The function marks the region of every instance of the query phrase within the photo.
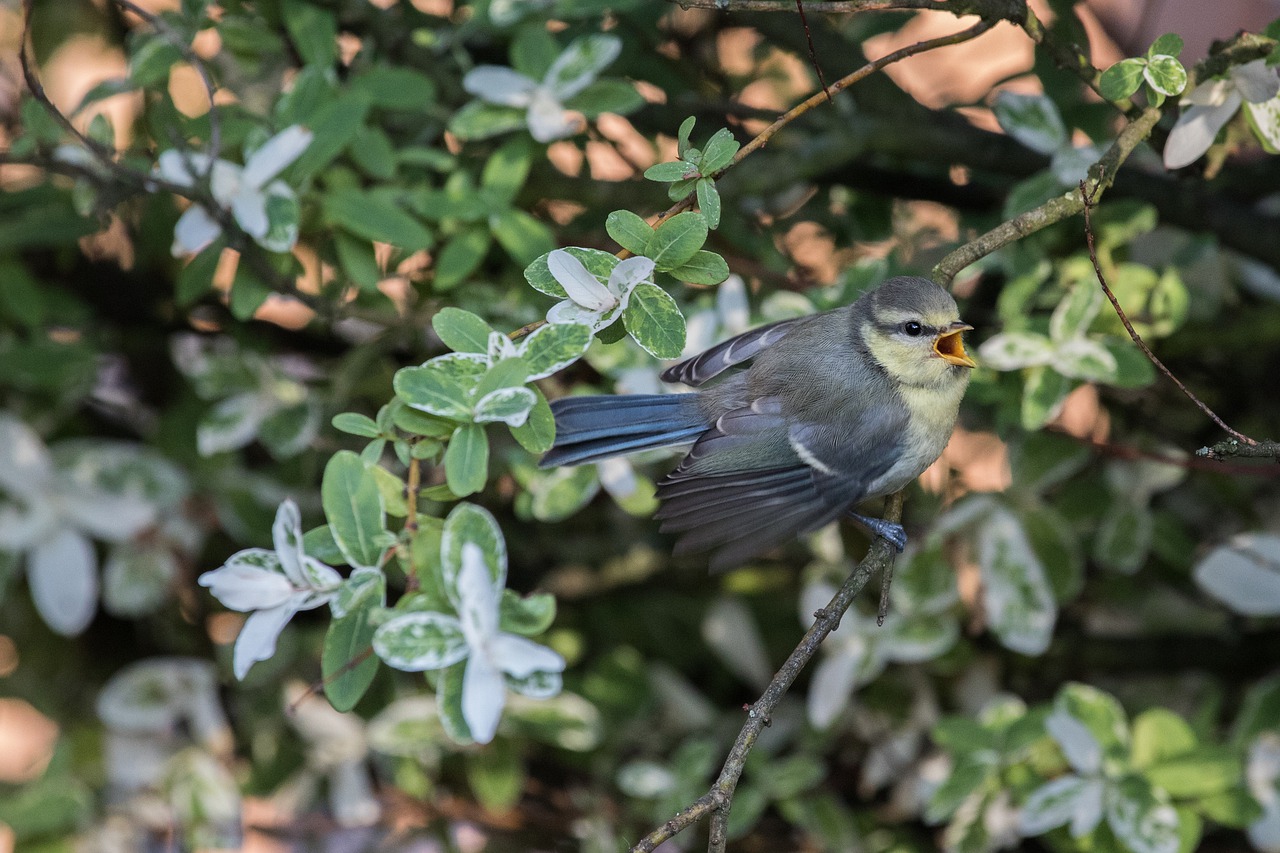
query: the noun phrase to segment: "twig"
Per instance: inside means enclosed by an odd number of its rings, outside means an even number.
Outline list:
[[[1097,191],[1082,181],[1079,187],[1079,192],[1082,200],[1085,224],[1085,233],[1090,257],[1097,279],[1109,301],[1134,342],[1152,363],[1184,393],[1196,406],[1222,429],[1237,440],[1251,446],[1256,446],[1259,442],[1230,427],[1167,368],[1149,348],[1132,325],[1107,282],[1097,256],[1091,220],[1091,211],[1096,203]]]
[[[939,284],[946,285],[963,269],[1006,245],[1081,212],[1085,207],[1080,188],[1076,188],[1067,194],[1050,200],[1035,209],[1019,215],[949,253],[932,269],[932,276]],[[1162,114],[1156,109],[1146,109],[1127,125],[1098,163],[1090,168],[1090,177],[1083,183],[1095,199],[1112,184],[1120,167],[1141,141],[1149,134]]]
[[[763,729],[769,725],[771,715],[798,675],[812,658],[827,635],[837,628],[842,617],[874,573],[889,571],[897,553],[889,543],[877,538],[865,558],[854,570],[827,606],[815,614],[815,621],[757,701],[747,710],[747,720],[738,735],[719,776],[708,792],[652,832],[631,848],[631,853],[651,853],[660,845],[709,814],[711,818],[709,853],[723,853],[727,839],[727,824],[733,796],[749,755]],[[896,523],[901,519],[903,499],[900,492],[890,497],[886,505],[885,520]]]
[[[795,0],[796,9],[800,19],[806,40],[810,62],[816,73],[819,83],[828,103],[831,103],[832,96],[827,86],[821,66],[818,61],[805,10],[804,0]]]
[[[1228,456],[1236,456],[1248,458],[1280,458],[1280,443],[1261,441],[1255,446],[1242,445],[1233,439],[1228,439],[1213,446],[1199,449],[1194,456],[1175,456],[1135,446],[1095,440],[1070,433],[1048,425],[1047,430],[1075,441],[1105,456],[1125,460],[1147,460],[1192,471],[1208,472],[1232,476],[1251,476],[1269,478],[1280,478],[1280,467],[1272,467],[1253,464],[1233,464],[1223,461],[1208,461]]]

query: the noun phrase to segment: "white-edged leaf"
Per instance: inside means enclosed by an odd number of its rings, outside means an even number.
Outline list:
[[[505,586],[507,558],[506,544],[498,523],[488,511],[474,504],[460,503],[449,514],[444,523],[441,544],[442,573],[446,592],[454,606],[458,606],[457,580],[463,567],[463,547],[470,542],[479,547],[484,556],[488,570],[495,586],[500,588]]]
[[[1179,60],[1175,57],[1163,54],[1157,54],[1149,58],[1143,72],[1144,79],[1156,91],[1166,96],[1172,96],[1181,94],[1185,88],[1188,80],[1187,72]]]
[[[1055,308],[1050,321],[1049,334],[1052,341],[1061,342],[1084,335],[1102,308],[1104,297],[1102,289],[1087,281],[1074,285]]]
[[[1194,578],[1201,588],[1236,612],[1250,616],[1269,616],[1280,615],[1280,536],[1267,533],[1251,533],[1235,537],[1229,545],[1216,548],[1197,564],[1194,570]]]
[[[89,625],[97,608],[99,587],[97,561],[92,545],[82,534],[69,529],[63,529],[37,545],[27,555],[27,575],[33,601],[40,616],[53,631],[64,636],[77,636]]]
[[[1107,791],[1106,806],[1108,824],[1120,842],[1133,853],[1177,853],[1180,847],[1179,817],[1176,809],[1156,793],[1145,779],[1139,776],[1129,776],[1110,786]]]
[[[544,77],[543,84],[554,92],[557,98],[564,101],[586,88],[602,70],[614,61],[621,52],[622,42],[617,36],[605,34],[592,34],[574,40],[554,62]]]
[[[1063,709],[1056,709],[1046,718],[1045,725],[1046,731],[1055,739],[1073,769],[1084,775],[1096,775],[1102,768],[1102,748],[1090,729],[1082,722]]]
[[[1008,371],[1049,364],[1054,358],[1054,347],[1047,337],[1031,332],[1014,331],[1000,333],[985,341],[979,348],[979,355],[984,365],[996,370]]]
[[[1019,833],[1026,837],[1039,835],[1070,822],[1078,809],[1086,788],[1093,783],[1072,773],[1045,783],[1033,791],[1023,806],[1019,818]]]
[[[497,389],[485,395],[476,402],[474,409],[474,419],[476,423],[502,422],[511,427],[519,427],[523,425],[536,401],[533,391],[525,387],[510,387]]]
[[[533,91],[538,86],[535,81],[507,67],[488,65],[482,65],[474,68],[463,77],[463,89],[487,102],[503,106],[518,107],[525,107],[529,105]]]
[[[1024,145],[1042,154],[1050,154],[1068,142],[1067,132],[1056,106],[1044,95],[1026,95],[1005,91],[998,93],[993,109],[1001,128]]]
[[[457,618],[443,613],[427,611],[408,613],[394,617],[383,624],[375,631],[372,642],[374,650],[378,657],[393,668],[408,671],[421,671],[438,669],[449,666],[468,657],[468,649],[461,625]]]
[[[458,420],[470,419],[472,405],[471,394],[476,384],[488,368],[487,356],[476,353],[450,353],[433,359],[420,366],[403,368],[394,375],[393,384],[396,394],[410,406],[437,416]]]
[[[983,585],[983,606],[992,629],[1003,645],[1022,654],[1040,655],[1048,648],[1057,614],[1056,603],[1039,558],[1031,547],[1017,517],[1008,510],[998,509],[986,518],[978,533],[978,547]]]
[[[1088,338],[1075,338],[1058,345],[1052,367],[1064,376],[1098,382],[1110,382],[1117,377],[1118,363],[1113,353],[1099,341]]]
[[[1170,132],[1165,145],[1163,155],[1164,164],[1167,169],[1177,169],[1188,165],[1208,151],[1218,133],[1238,110],[1242,102],[1240,94],[1232,88],[1222,103],[1211,106],[1193,104],[1184,109]]]
[[[623,317],[627,331],[643,349],[658,358],[671,359],[678,358],[683,350],[685,342],[685,321],[674,299],[665,291],[653,284],[640,283],[632,290]]]
[[[202,457],[243,447],[253,441],[261,424],[275,409],[275,403],[261,394],[245,393],[229,397],[219,402],[201,420],[197,427],[197,450]]]
[[[536,330],[521,343],[518,353],[529,369],[528,382],[553,375],[576,361],[587,351],[593,338],[590,324],[560,322],[547,325]]]

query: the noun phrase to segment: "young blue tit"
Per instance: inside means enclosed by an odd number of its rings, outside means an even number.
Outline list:
[[[694,445],[677,467],[657,485],[663,531],[679,532],[675,554],[711,550],[710,569],[723,571],[783,542],[848,514],[901,549],[907,539],[901,526],[854,513],[861,502],[895,492],[914,480],[940,455],[951,434],[974,361],[965,352],[961,333],[972,328],[960,320],[955,300],[934,282],[918,277],[894,277],[847,306],[808,317],[778,322],[743,333],[665,371],[662,379],[702,389],[684,394],[568,397],[553,402],[557,435],[541,466],[574,465],[641,450],[688,443]],[[727,372],[727,376],[710,387],[703,385]]]

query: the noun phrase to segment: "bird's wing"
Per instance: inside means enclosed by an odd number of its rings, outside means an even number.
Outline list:
[[[840,517],[865,496],[868,485],[892,466],[900,454],[903,418],[890,412],[867,412],[839,429],[789,421],[776,398],[763,398],[723,416],[694,446],[683,462],[658,485],[658,496],[663,502],[656,515],[663,520],[662,531],[682,533],[674,551],[678,554],[714,549],[710,564],[713,572],[730,568],[797,535],[810,532]],[[739,463],[729,470],[712,466],[720,461]]]
[[[673,366],[662,373],[662,380],[669,382],[677,382],[694,387],[698,387],[732,367],[751,359],[761,351],[777,342],[803,318],[780,321],[757,328],[731,338],[706,350],[700,354]]]

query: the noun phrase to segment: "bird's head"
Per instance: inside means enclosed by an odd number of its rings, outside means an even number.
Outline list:
[[[960,320],[958,308],[952,296],[932,281],[916,277],[897,277],[888,280],[856,301],[853,306],[854,326],[873,356],[897,382],[914,386],[931,386],[944,384],[967,378],[967,371],[977,365],[964,349],[962,333],[972,327]]]

